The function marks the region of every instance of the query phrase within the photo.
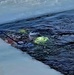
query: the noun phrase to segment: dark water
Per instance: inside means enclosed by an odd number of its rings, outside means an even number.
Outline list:
[[[0,25],[0,29],[12,29],[10,30],[16,29],[14,30],[22,28],[25,27],[23,28],[28,27],[33,27],[38,26],[42,27],[40,26],[45,25],[45,27],[48,26],[52,26],[58,29],[64,30],[68,30],[68,31],[72,30],[73,32],[74,28],[74,25],[73,27],[74,21],[74,10],[70,10],[72,11],[67,11],[59,13],[51,14],[44,15],[37,17],[23,20],[16,21],[4,24],[2,24]]]
[[[45,56],[44,52],[43,54],[43,58],[40,57],[42,56],[37,56],[41,54],[42,54],[42,50],[41,53],[37,51],[34,51],[34,52],[32,55],[31,50],[27,52],[31,53],[29,54],[32,56],[46,64],[59,71],[66,75],[74,75],[74,10],[70,10],[72,11],[68,11],[55,14],[49,15],[51,14],[41,16],[41,17],[32,18],[24,20],[17,21],[9,23],[3,24],[0,25],[0,26],[1,31],[2,29],[9,30],[16,30],[24,28],[29,29],[30,31],[34,30],[38,30],[40,32],[45,32],[42,34],[46,35],[44,34],[48,35],[53,34],[50,36],[54,37],[56,44],[60,46],[58,47],[50,47],[50,51],[49,49],[50,53],[49,52],[48,56]],[[36,55],[33,55],[34,53]],[[34,50],[33,48],[32,50]],[[48,50],[47,48],[46,50]]]

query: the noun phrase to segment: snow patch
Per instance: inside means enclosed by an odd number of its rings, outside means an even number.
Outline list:
[[[12,47],[6,43],[2,40],[0,38],[0,75],[64,75],[62,74],[61,73],[56,71],[57,70],[51,69],[51,68],[36,60],[32,59],[32,57],[31,57],[27,54],[26,53],[22,53],[19,49],[16,49]]]

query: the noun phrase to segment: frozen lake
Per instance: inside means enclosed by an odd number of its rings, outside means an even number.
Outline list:
[[[74,9],[74,0],[0,0],[0,24],[8,22],[22,19],[26,19],[31,17],[35,17],[41,15],[47,14],[50,13],[48,14],[64,11]],[[37,61],[31,58],[28,54],[24,53],[24,54],[20,51],[12,47],[4,42],[0,39],[0,75],[25,75],[23,74],[30,75],[50,75],[48,74],[53,75],[62,75],[62,74],[54,70],[47,66],[46,66],[40,62]],[[62,22],[63,21],[57,18],[60,14],[50,17],[48,17],[44,18],[44,20],[47,19],[47,21],[45,22],[47,25],[48,20],[52,22],[51,23],[49,22],[50,24],[56,26],[59,30],[59,28],[71,30],[74,30],[73,28],[74,28],[71,24],[72,23],[65,24],[68,26],[63,26],[65,23]],[[19,21],[21,22],[15,23],[14,22],[10,24],[10,23],[8,24],[0,25],[0,29],[18,29],[22,27],[22,28],[26,26],[30,26],[29,27],[32,25],[38,24],[38,22],[37,21],[29,22]],[[68,15],[65,17],[72,19],[70,18],[73,18],[74,11],[73,11],[69,13],[64,13],[64,15]],[[43,19],[42,18],[40,19],[38,20],[44,22]],[[63,23],[62,26],[61,24],[60,26],[61,22]],[[65,37],[61,38],[62,39]],[[70,16],[72,15],[72,17]],[[67,25],[69,24],[69,26]],[[62,14],[63,16],[63,13]],[[68,16],[70,17],[67,17]],[[73,20],[74,22],[74,19]],[[70,37],[69,38],[70,40]]]
[[[53,13],[67,10],[74,9],[74,0],[0,0],[0,23],[3,23],[8,22],[13,20],[26,18],[33,17],[44,14],[49,13]]]

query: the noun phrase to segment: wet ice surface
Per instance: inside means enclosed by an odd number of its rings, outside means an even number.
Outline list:
[[[53,13],[62,11],[74,9],[74,0],[0,0],[0,24],[3,23],[9,22],[12,21],[19,19],[27,18],[32,17],[34,17],[40,15],[49,13]]]
[[[43,64],[31,58],[28,54],[24,53],[23,53],[17,49],[14,48],[7,44],[2,40],[0,38],[0,75],[50,75],[48,74],[52,75],[56,74],[54,75],[62,75],[62,74],[52,69],[47,66],[46,66]]]

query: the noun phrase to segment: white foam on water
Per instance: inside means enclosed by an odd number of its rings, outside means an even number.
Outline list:
[[[53,69],[52,69],[49,67],[38,61],[34,59],[31,58],[33,57],[31,57],[27,54],[22,52],[18,49],[16,49],[12,47],[6,43],[2,40],[0,38],[0,75],[64,75],[59,72]]]
[[[49,13],[53,13],[62,11],[67,10],[74,9],[74,0],[0,0],[0,24],[3,23],[12,21],[20,19],[24,19],[37,16],[42,14]]]

